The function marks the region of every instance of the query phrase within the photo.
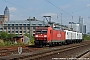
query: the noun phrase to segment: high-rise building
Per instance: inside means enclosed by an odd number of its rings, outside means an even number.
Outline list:
[[[9,19],[9,10],[7,6],[6,7],[4,13],[4,15],[0,15],[0,29],[4,26],[2,26],[4,23],[4,21],[8,21]]]
[[[83,17],[79,16],[79,22],[80,28],[80,32],[83,33],[83,23],[84,25],[83,19],[84,21]]]
[[[86,24],[85,26],[83,19],[84,21],[83,17],[79,16],[79,23],[69,22],[69,25],[68,26],[70,29],[71,30],[83,33],[84,34],[86,34]]]
[[[86,25],[83,25],[83,34],[86,34]]]
[[[4,11],[4,15],[8,18],[4,21],[9,21],[10,20],[9,17],[9,10],[7,6],[6,7]]]

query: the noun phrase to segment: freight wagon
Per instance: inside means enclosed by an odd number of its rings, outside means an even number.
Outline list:
[[[74,31],[62,30],[56,29],[49,27],[37,27],[35,31],[35,36],[34,37],[35,41],[34,39],[35,46],[39,46],[42,47],[47,45],[52,46],[58,45],[67,44],[79,42],[83,41],[82,40],[82,33],[72,32]]]

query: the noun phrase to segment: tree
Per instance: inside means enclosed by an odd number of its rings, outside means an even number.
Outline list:
[[[8,37],[6,38],[12,38],[16,35],[14,34],[8,34]]]
[[[8,33],[6,32],[0,32],[0,38],[2,39],[6,39],[8,37]]]

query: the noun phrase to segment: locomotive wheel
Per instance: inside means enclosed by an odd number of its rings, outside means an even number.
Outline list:
[[[53,42],[48,45],[51,47],[55,46],[55,45]]]

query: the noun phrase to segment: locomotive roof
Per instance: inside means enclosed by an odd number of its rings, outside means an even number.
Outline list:
[[[48,27],[38,27],[35,29],[48,29]]]

